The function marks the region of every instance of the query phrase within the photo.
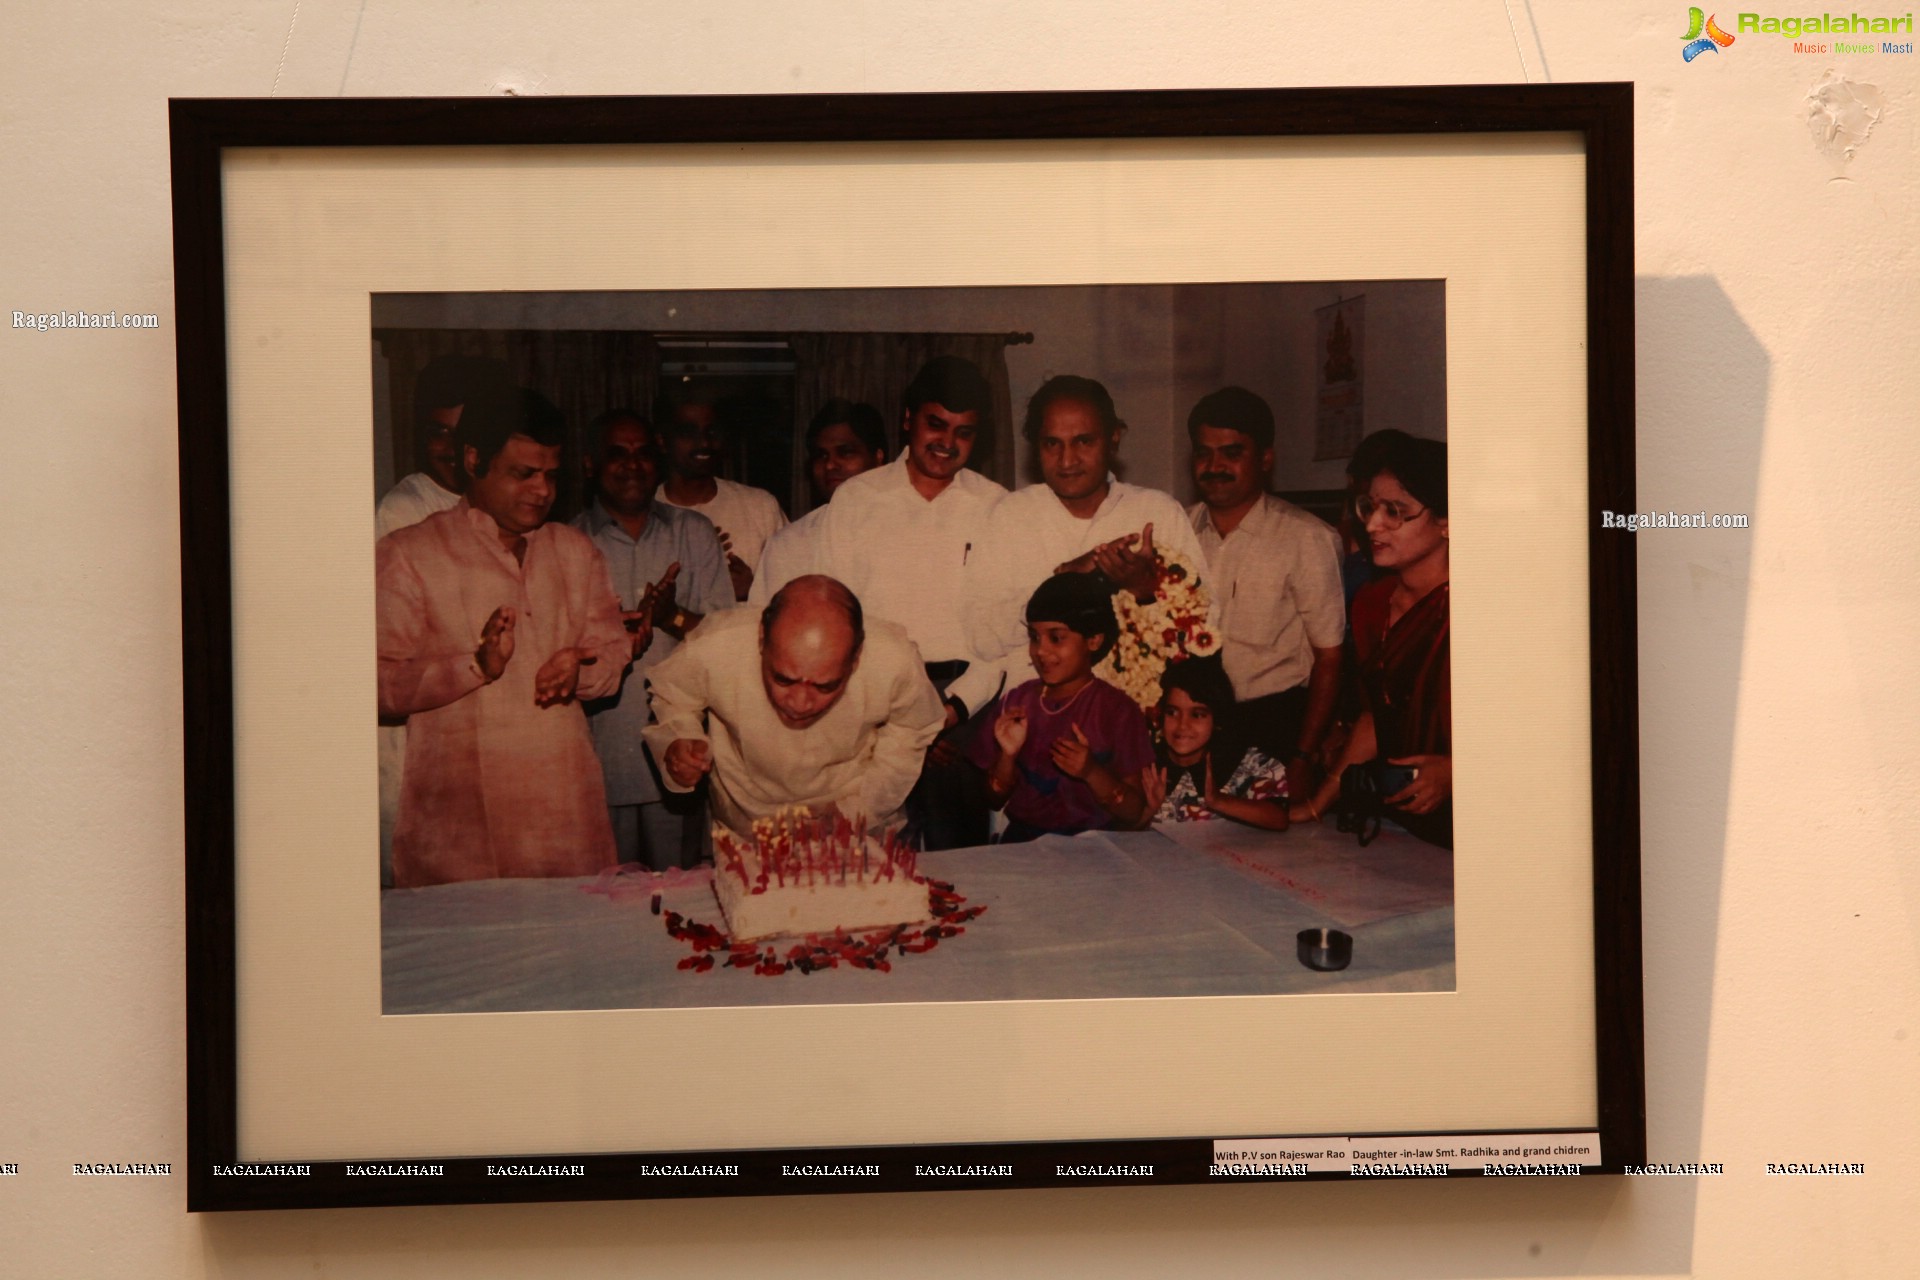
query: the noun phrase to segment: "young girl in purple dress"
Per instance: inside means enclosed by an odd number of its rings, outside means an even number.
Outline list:
[[[1048,579],[1032,594],[1025,613],[1031,659],[1039,677],[1005,694],[991,734],[982,735],[973,743],[972,760],[987,771],[989,802],[1005,809],[1009,822],[1002,844],[1094,829],[1139,827],[1152,815],[1144,791],[1153,763],[1151,739],[1145,716],[1127,695],[1093,675],[1093,669],[1114,643],[1118,629],[1111,602],[1114,584],[1101,573],[1062,573]]]

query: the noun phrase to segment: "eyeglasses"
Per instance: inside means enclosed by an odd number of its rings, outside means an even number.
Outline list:
[[[1376,512],[1382,517],[1382,527],[1389,530],[1399,527],[1408,521],[1426,513],[1428,509],[1423,507],[1410,508],[1404,504],[1395,501],[1377,502],[1367,495],[1360,495],[1353,502],[1354,512],[1364,527]]]

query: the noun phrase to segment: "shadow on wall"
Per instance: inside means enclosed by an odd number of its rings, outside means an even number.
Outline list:
[[[1713,1161],[1724,1157],[1700,1148],[1729,822],[1732,747],[1746,646],[1753,532],[1690,528],[1623,534],[1637,538],[1640,670],[1643,921],[1645,948],[1649,1159],[1661,1162]],[[1638,502],[1642,511],[1753,515],[1773,361],[1713,276],[1637,278]],[[1691,1224],[1698,1185],[1682,1178],[1676,1190]],[[1685,1259],[1667,1265],[1690,1271]]]

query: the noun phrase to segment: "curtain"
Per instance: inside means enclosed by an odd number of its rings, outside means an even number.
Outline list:
[[[1004,352],[1013,335],[949,333],[795,333],[786,335],[796,360],[792,475],[793,513],[797,518],[811,504],[806,435],[814,413],[835,397],[868,404],[879,410],[887,432],[889,459],[898,456],[903,395],[908,385],[928,359],[948,354],[969,360],[984,374],[992,394],[991,430],[978,440],[969,463],[974,469],[1012,488],[1015,455],[1008,372]]]
[[[375,329],[373,337],[389,363],[393,474],[397,477],[418,469],[412,426],[414,381],[429,360],[442,355],[484,356],[503,362],[516,383],[546,395],[561,411],[569,426],[568,458],[553,518],[564,519],[581,509],[587,495],[579,461],[592,442],[583,439],[587,422],[608,408],[627,407],[648,415],[657,389],[659,352],[652,334],[634,331],[423,329]],[[947,354],[970,360],[986,377],[992,398],[991,429],[978,440],[969,465],[1009,488],[1013,487],[1016,437],[1004,351],[1009,342],[1030,341],[1028,335],[949,333],[811,333],[786,334],[795,359],[789,512],[797,518],[811,507],[805,432],[814,414],[829,400],[838,397],[875,406],[886,426],[890,458],[898,455],[902,396],[911,379],[929,359]]]
[[[555,503],[554,519],[566,519],[582,508],[585,498],[584,474],[580,462],[593,443],[585,439],[585,427],[597,414],[612,408],[630,408],[649,416],[656,388],[658,357],[653,337],[645,332],[552,330],[548,331],[375,329],[373,336],[389,363],[394,475],[402,476],[420,468],[414,454],[413,397],[415,378],[429,361],[441,355],[485,356],[503,362],[516,384],[533,389],[551,400],[565,417],[569,433],[560,494]]]

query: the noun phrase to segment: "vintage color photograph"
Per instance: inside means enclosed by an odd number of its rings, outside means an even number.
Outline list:
[[[375,295],[371,301],[380,825],[383,1011],[410,1013],[1453,990],[1454,938],[1444,282],[1414,280],[927,289]]]

